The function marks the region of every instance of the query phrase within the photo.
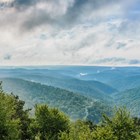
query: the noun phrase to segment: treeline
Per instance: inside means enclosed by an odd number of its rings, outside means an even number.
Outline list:
[[[31,109],[25,110],[24,107],[25,102],[21,100],[16,96],[12,94],[10,95],[6,94],[3,90],[0,83],[0,140],[140,140],[140,120],[137,118],[132,118],[128,112],[124,108],[120,109],[116,109],[112,117],[108,117],[107,115],[103,115],[103,119],[99,124],[95,124],[92,122],[79,120],[75,122],[70,121],[70,120],[65,114],[54,108],[50,108],[46,105],[35,105],[35,115],[33,116],[29,115]]]

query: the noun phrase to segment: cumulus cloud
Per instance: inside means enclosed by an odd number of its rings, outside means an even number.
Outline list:
[[[55,64],[64,64],[107,65],[139,65],[140,58],[139,54],[140,48],[140,36],[139,38],[140,26],[139,18],[140,8],[136,5],[138,5],[139,0],[133,1],[119,0],[113,1],[115,0],[0,0],[0,39],[1,37],[0,46],[0,59],[1,65],[28,65],[32,64],[36,65]]]
[[[59,28],[65,27],[63,26],[69,27],[73,25],[74,24],[80,24],[77,22],[81,22],[81,21],[89,18],[88,16],[92,15],[93,12],[97,10],[103,8],[107,5],[107,6],[111,5],[112,7],[115,3],[117,3],[112,0],[100,0],[102,1],[96,0],[66,0],[68,1],[60,0],[16,0],[9,2],[5,2],[5,5],[6,3],[8,8],[9,9],[5,8],[8,12],[9,11],[12,9],[15,12],[13,13],[9,12],[9,15],[6,16],[11,16],[15,15],[18,17],[14,20],[19,21],[17,20],[22,20],[21,26],[22,30],[24,28],[28,30],[34,28],[38,27],[42,25],[47,24],[55,26],[59,26]],[[20,16],[23,18],[18,18]],[[7,23],[7,25],[9,21],[8,19]]]

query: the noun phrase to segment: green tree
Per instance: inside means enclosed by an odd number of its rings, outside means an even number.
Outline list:
[[[81,121],[77,121],[77,122],[72,124],[69,131],[63,132],[61,134],[59,138],[61,140],[138,140],[140,139],[139,135],[137,131],[137,128],[134,122],[134,120],[127,111],[123,108],[118,108],[112,117],[109,117],[106,115],[103,116],[103,122],[95,126]]]
[[[89,125],[88,125],[84,122],[80,120],[76,121],[76,122],[71,124],[70,130],[66,132],[61,132],[60,137],[59,135],[59,140],[93,140],[92,137],[93,139],[92,135]]]
[[[19,127],[20,131],[20,139],[23,140],[27,139],[31,139],[32,135],[31,137],[31,132],[30,127],[31,119],[29,117],[29,113],[30,109],[24,110],[24,108],[25,102],[19,99],[19,97],[12,94],[10,95],[13,99],[13,103],[15,112],[12,117],[14,119],[18,119],[19,121],[20,129]]]
[[[114,134],[111,128],[107,126],[103,127],[104,126],[98,126],[95,131],[92,132],[93,140],[95,139],[96,140],[119,140],[117,138]]]
[[[38,138],[39,136],[41,140],[50,140],[52,139],[57,140],[58,134],[59,136],[60,131],[65,131],[69,129],[69,119],[61,112],[57,109],[53,108],[54,109],[50,109],[47,105],[37,105],[35,108],[35,120],[34,125],[36,128],[35,132],[37,132]]]
[[[4,91],[3,91],[1,83],[0,84],[0,140],[18,140],[20,137],[20,127],[19,123],[20,125],[20,120],[18,118],[14,119],[13,117],[16,111],[15,110],[15,106],[13,102],[13,98],[10,96],[4,93]]]
[[[134,121],[132,117],[131,117],[129,112],[127,112],[125,108],[120,108],[118,109],[117,109],[113,117],[111,117],[111,118],[105,115],[104,116],[103,125],[113,132],[113,134],[116,138],[117,136],[117,140],[136,140],[138,135],[136,127],[134,123]]]

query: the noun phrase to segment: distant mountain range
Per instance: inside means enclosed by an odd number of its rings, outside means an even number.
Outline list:
[[[0,67],[0,80],[3,81],[4,90],[8,92],[12,92],[17,95],[22,99],[26,101],[26,107],[32,107],[38,103],[46,103],[53,107],[57,107],[69,115],[73,120],[78,119],[88,119],[97,122],[100,120],[102,113],[112,114],[112,110],[115,105],[120,106],[125,106],[131,111],[134,116],[140,116],[140,110],[139,112],[140,102],[140,67],[110,67],[78,66],[44,66],[40,67]]]
[[[128,76],[124,78],[122,78],[120,77],[119,79],[111,81],[113,82],[107,83],[111,86],[114,87],[120,91],[123,91],[128,89],[132,89],[140,86],[140,75],[136,75],[132,76]]]
[[[3,87],[6,92],[12,92],[19,96],[21,99],[25,100],[27,104],[26,105],[27,108],[31,108],[36,104],[41,104],[46,103],[50,106],[59,108],[61,110],[70,116],[72,120],[81,119],[87,119],[87,118],[95,122],[97,122],[100,120],[102,112],[109,114],[111,109],[109,106],[96,100],[92,98],[88,98],[80,94],[71,92],[63,89],[57,88],[51,86],[43,85],[39,83],[32,82],[23,80],[22,79],[8,78],[4,78],[0,80],[3,81]],[[95,107],[96,111],[94,109]]]
[[[133,116],[137,116],[140,117],[140,85],[139,87],[131,89],[118,93],[114,95],[114,98],[117,104],[118,105],[127,107],[131,112]]]

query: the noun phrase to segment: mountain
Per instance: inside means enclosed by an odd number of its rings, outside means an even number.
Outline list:
[[[140,73],[140,67],[109,67],[87,66],[42,66],[40,67],[8,67],[0,68],[0,76],[4,83],[4,88],[9,92],[13,91],[14,93],[18,95],[27,102],[27,106],[30,107],[37,103],[47,103],[52,106],[59,108],[66,113],[71,116],[72,119],[85,118],[96,120],[102,116],[98,115],[103,111],[109,112],[110,105],[113,108],[115,101],[117,106],[123,105],[129,108],[133,113],[133,115],[139,116],[139,101]]]
[[[103,112],[109,114],[111,113],[111,107],[110,107],[107,105],[96,100],[89,98],[88,98],[77,93],[75,93],[65,90],[59,88],[55,88],[51,86],[43,85],[39,83],[32,82],[20,79],[12,78],[4,78],[0,80],[3,81],[3,87],[6,92],[12,92],[16,95],[17,95],[23,100],[27,102],[26,107],[32,108],[35,104],[41,103],[46,103],[50,106],[59,108],[61,110],[70,116],[72,120],[81,119],[87,119],[87,118],[92,121],[97,122],[99,121]]]
[[[30,81],[32,81],[43,84],[68,90],[73,92],[77,92],[82,95],[88,97],[103,101],[104,102],[109,102],[112,100],[110,96],[108,95],[117,92],[117,90],[106,84],[102,83],[98,81],[87,81],[74,78],[74,75],[72,78],[72,75],[76,72],[72,72],[72,70],[66,70],[66,68],[60,70],[59,68],[58,70],[54,69],[50,70],[46,69],[21,69],[17,68],[19,69],[6,69],[0,70],[1,74],[3,77],[1,75],[2,78],[7,77],[18,78]]]
[[[87,97],[91,97],[96,99],[104,101],[110,99],[111,100],[109,96],[107,95],[114,93],[118,91],[114,88],[112,88],[112,87],[97,81],[85,81],[72,78],[58,78],[51,76],[35,75],[29,74],[31,75],[21,75],[17,77],[27,80],[32,81],[33,81],[47,85],[48,85],[64,89],[74,92],[78,92],[78,93]]]
[[[133,76],[137,76],[140,75],[140,67],[93,67],[92,66],[93,70],[89,72],[88,70],[83,72],[81,69],[81,73],[84,73],[84,75],[80,75],[80,74],[79,72],[79,76],[77,76],[79,79],[84,80],[92,80],[90,81],[94,80],[104,83],[109,84],[115,81],[120,79],[120,78],[122,79]]]
[[[139,87],[131,89],[118,93],[114,95],[115,103],[116,101],[117,106],[124,106],[128,108],[132,114],[132,115],[140,117],[140,85]]]
[[[136,87],[140,86],[140,75],[134,75],[136,76],[131,76],[124,78],[120,78],[109,83],[109,85],[119,90],[120,91],[124,91],[128,89],[136,88]]]

